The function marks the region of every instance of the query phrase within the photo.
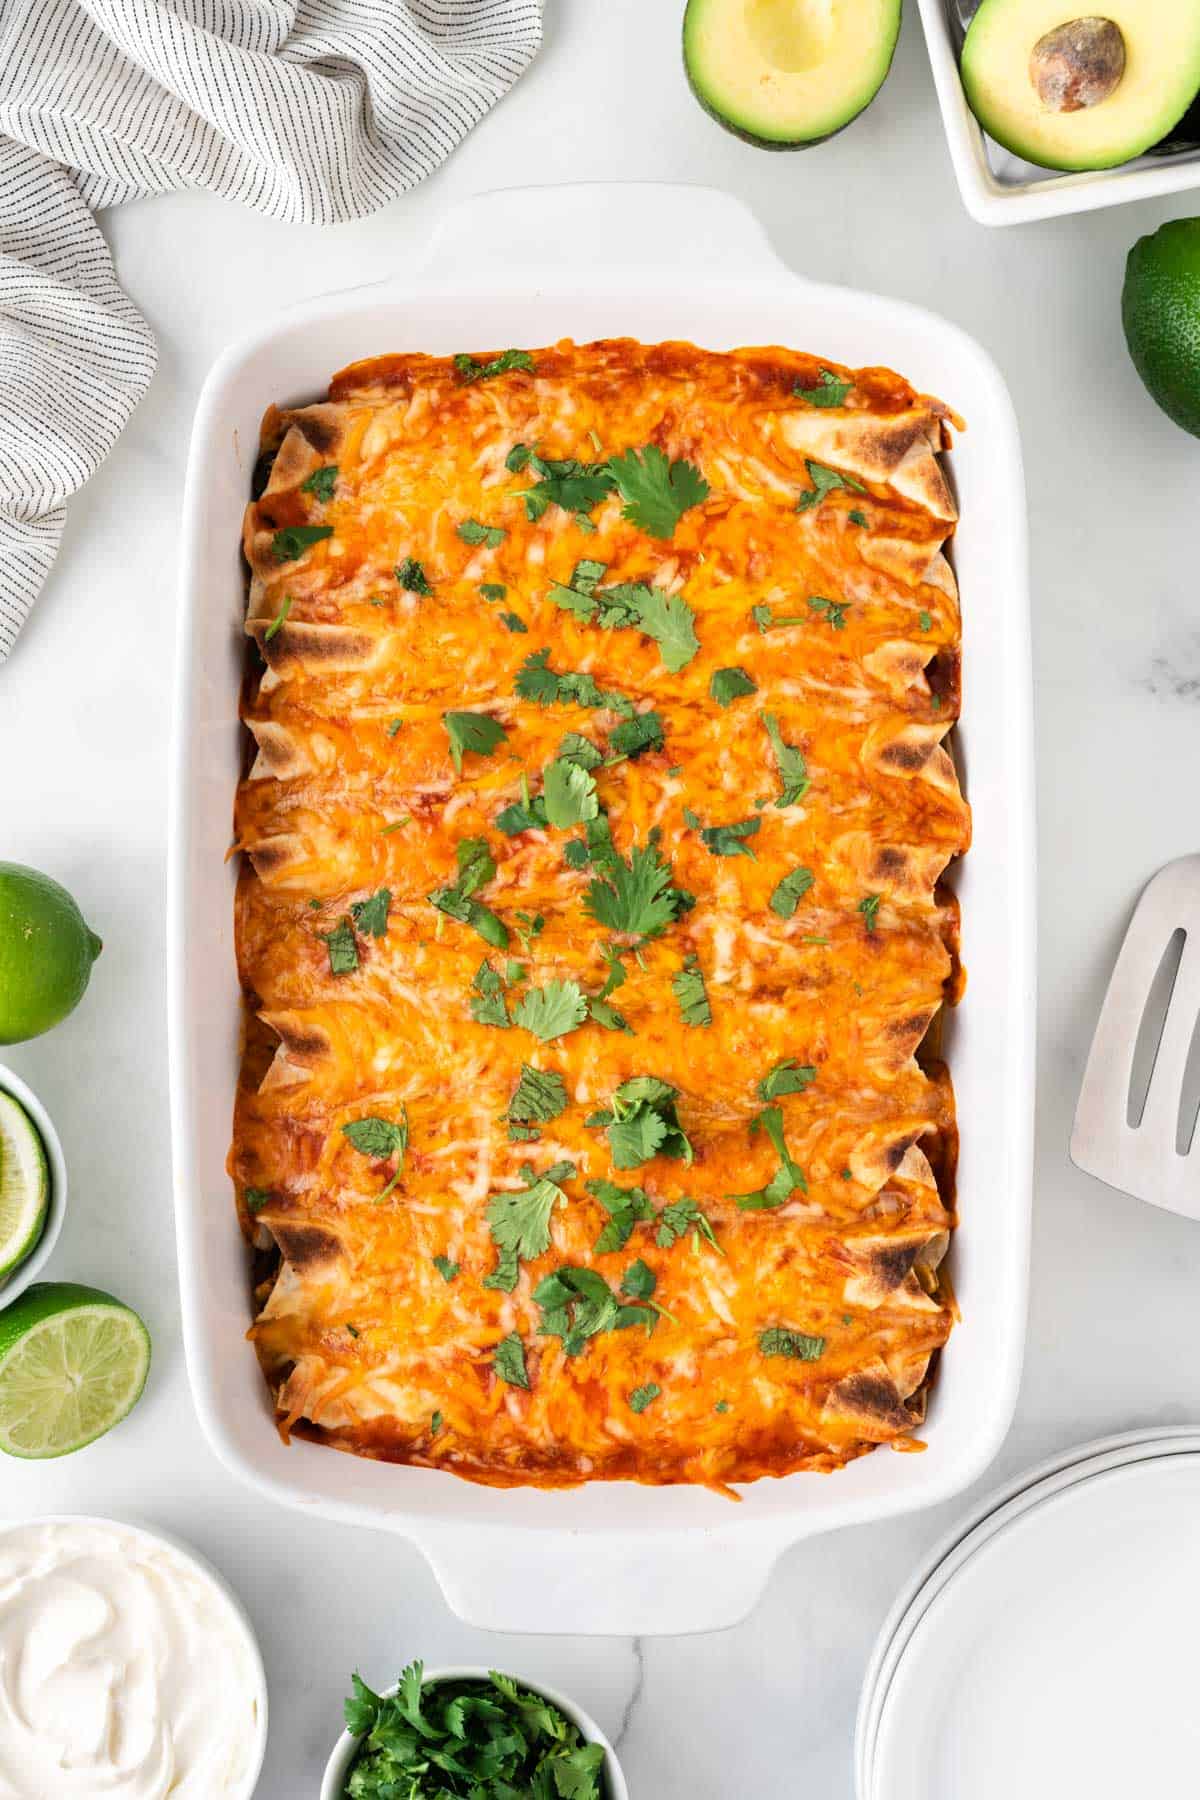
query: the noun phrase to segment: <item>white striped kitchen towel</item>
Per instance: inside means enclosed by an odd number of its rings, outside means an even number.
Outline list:
[[[153,336],[116,281],[106,246],[89,209],[172,188],[202,188],[285,221],[331,224],[362,216],[413,186],[440,164],[529,64],[541,43],[541,0],[0,0],[0,663],[9,652],[55,557],[67,502],[110,451],[150,380],[156,359]]]

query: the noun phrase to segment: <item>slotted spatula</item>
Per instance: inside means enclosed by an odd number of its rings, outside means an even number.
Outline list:
[[[1140,898],[1120,950],[1093,1039],[1074,1121],[1069,1153],[1077,1167],[1142,1200],[1193,1219],[1200,1219],[1200,1152],[1192,1156],[1200,1048],[1200,854],[1170,862],[1151,879]]]

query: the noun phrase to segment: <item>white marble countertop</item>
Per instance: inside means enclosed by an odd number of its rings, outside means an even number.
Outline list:
[[[47,869],[69,885],[106,941],[85,1004],[53,1035],[4,1054],[55,1114],[72,1168],[73,1204],[52,1273],[107,1286],[140,1308],[153,1330],[156,1361],[144,1403],[117,1434],[62,1464],[4,1464],[0,1518],[74,1509],[137,1517],[188,1537],[233,1579],[257,1622],[271,1685],[273,1729],[259,1800],[313,1800],[352,1667],[382,1683],[414,1654],[433,1662],[496,1662],[572,1692],[617,1739],[636,1800],[851,1799],[851,1728],[861,1675],[878,1624],[916,1558],[965,1504],[804,1543],[781,1562],[763,1603],[740,1628],[712,1637],[642,1641],[488,1637],[450,1616],[422,1559],[399,1540],[279,1511],[226,1476],[198,1434],[183,1367],[174,1266],[164,1015],[164,842],[177,528],[191,410],[209,363],[231,337],[289,300],[378,278],[401,264],[450,201],[489,187],[562,180],[658,178],[728,187],[760,214],[780,255],[803,272],[928,303],[982,339],[1009,380],[1024,434],[1032,534],[1041,864],[1040,1075],[1034,1264],[1026,1372],[1015,1425],[988,1483],[1057,1447],[1120,1427],[1200,1417],[1200,1231],[1078,1175],[1065,1154],[1070,1115],[1103,985],[1135,893],[1159,863],[1196,847],[1195,777],[1200,721],[1200,626],[1195,601],[1197,445],[1154,410],[1126,357],[1118,313],[1124,255],[1134,239],[1200,199],[1137,205],[998,232],[971,223],[955,190],[916,18],[909,14],[891,80],[869,112],[841,137],[806,155],[767,155],[716,129],[687,94],[677,49],[680,6],[670,0],[548,0],[546,45],[533,70],[437,176],[371,220],[329,231],[279,225],[203,197],[174,195],[106,217],[120,277],[160,337],[160,373],[114,455],[72,508],[60,562],[0,683],[0,855]]]

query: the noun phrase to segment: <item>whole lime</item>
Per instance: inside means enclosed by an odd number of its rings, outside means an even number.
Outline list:
[[[1149,393],[1175,424],[1200,437],[1200,217],[1170,221],[1137,242],[1128,255],[1122,299],[1122,319],[1130,355]]]
[[[102,949],[101,940],[91,932],[71,895],[58,883],[39,871],[17,864],[0,862],[0,1044],[10,1044],[36,1037],[56,1025],[75,1008],[87,988],[93,962]]]

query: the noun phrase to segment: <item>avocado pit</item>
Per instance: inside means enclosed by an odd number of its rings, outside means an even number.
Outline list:
[[[1087,16],[1063,23],[1041,37],[1034,46],[1029,63],[1029,77],[1043,105],[1054,113],[1069,113],[1096,106],[1111,96],[1120,84],[1126,67],[1126,44],[1120,28],[1109,18]]]

